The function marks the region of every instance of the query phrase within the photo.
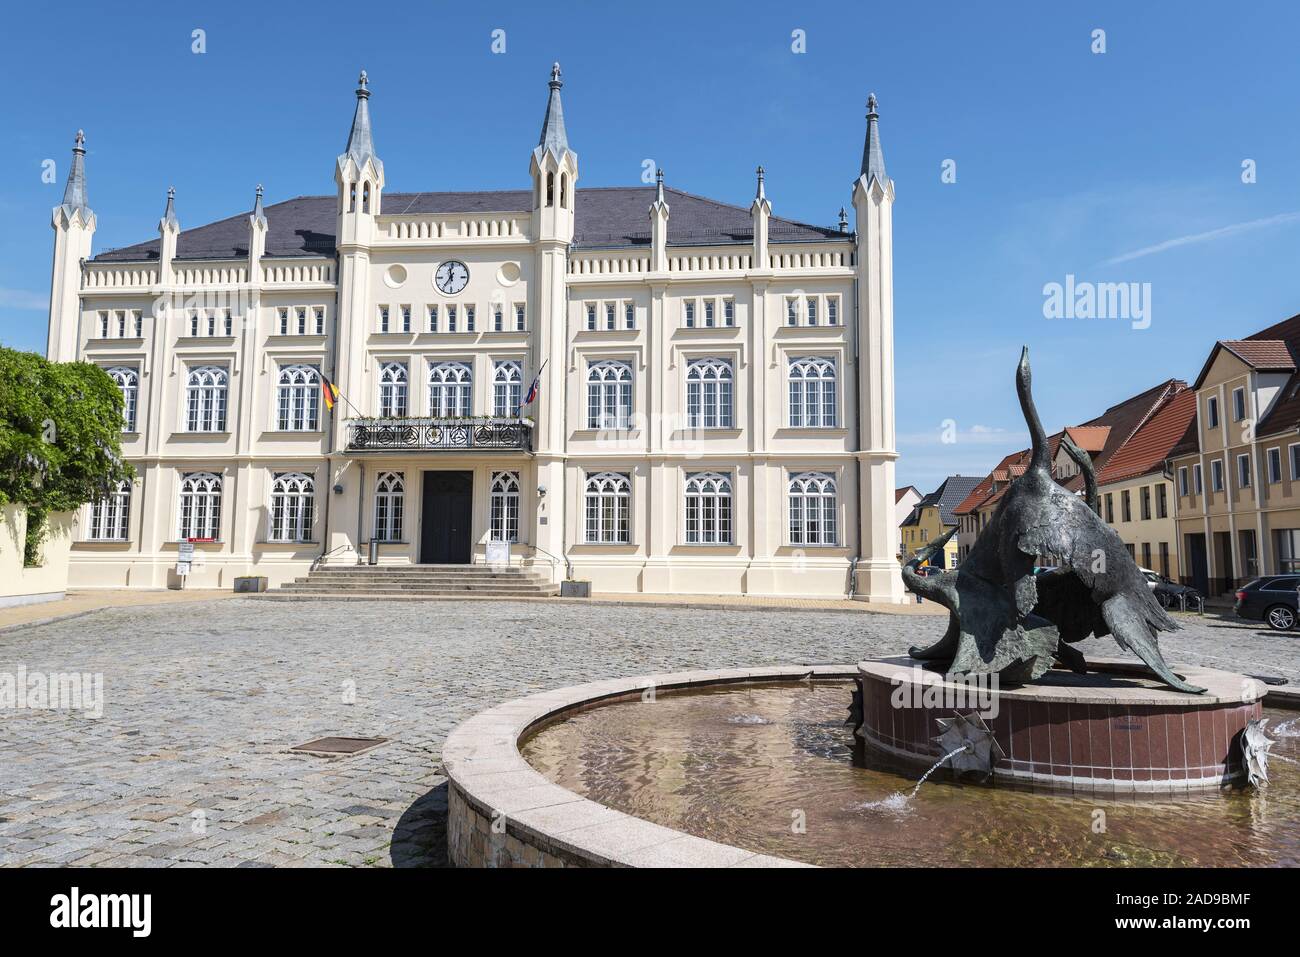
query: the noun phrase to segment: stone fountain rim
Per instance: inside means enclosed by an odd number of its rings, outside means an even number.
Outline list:
[[[471,812],[489,821],[504,817],[505,835],[538,852],[568,864],[595,866],[661,867],[812,867],[805,863],[751,851],[687,834],[591,801],[549,780],[524,759],[518,745],[542,726],[583,708],[639,696],[651,686],[658,692],[734,684],[796,680],[810,676],[823,679],[852,679],[858,675],[857,665],[796,665],[753,668],[698,670],[604,680],[556,689],[505,702],[467,719],[453,730],[442,747],[442,764],[453,795],[467,805]],[[455,802],[449,795],[449,814],[456,814]]]

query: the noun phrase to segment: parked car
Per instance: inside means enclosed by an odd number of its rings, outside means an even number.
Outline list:
[[[1280,631],[1290,630],[1295,627],[1300,615],[1298,610],[1297,589],[1300,585],[1300,575],[1290,574],[1255,579],[1244,586],[1235,593],[1236,601],[1234,611],[1238,617],[1249,620],[1266,622],[1270,628]]]
[[[1154,595],[1162,606],[1166,608],[1175,608],[1182,607],[1185,599],[1186,605],[1193,606],[1198,604],[1202,597],[1195,588],[1177,583],[1150,569],[1139,567],[1140,571],[1146,580]]]

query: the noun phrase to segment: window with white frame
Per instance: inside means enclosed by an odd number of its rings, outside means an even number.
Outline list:
[[[314,481],[312,477],[303,473],[277,473],[273,479],[270,501],[270,540],[274,542],[306,542],[311,540],[314,516]]]
[[[517,415],[522,404],[522,367],[518,361],[510,360],[495,361],[493,380],[493,414],[498,417],[509,417]]]
[[[613,302],[607,302],[605,305],[605,327],[607,331],[614,331],[617,327],[617,305]]]
[[[1267,450],[1267,462],[1268,480],[1269,484],[1274,484],[1280,482],[1282,477],[1281,448],[1274,447]]]
[[[220,536],[222,485],[221,477],[210,472],[186,473],[182,478],[180,492],[178,538],[181,542],[196,539],[218,540]]]
[[[592,363],[588,370],[588,428],[606,430],[627,430],[630,426],[632,403],[632,372],[630,363],[616,360],[606,360]]]
[[[687,328],[693,328],[695,325],[695,316],[696,304],[694,299],[683,300],[683,325]]]
[[[1199,495],[1203,493],[1203,478],[1202,467],[1199,463],[1194,465],[1192,470],[1194,494]]]
[[[1239,387],[1232,390],[1232,396],[1234,417],[1234,421],[1242,421],[1246,416],[1246,411],[1245,392],[1244,388]]]
[[[382,304],[379,308],[379,333],[390,333],[390,307]]]
[[[429,415],[439,418],[468,417],[471,413],[472,371],[467,362],[447,361],[431,365],[429,372]]]
[[[1211,462],[1211,490],[1215,492],[1223,491],[1224,484],[1223,461],[1216,459]]]
[[[520,495],[519,476],[517,472],[496,472],[491,475],[489,522],[490,541],[513,543],[518,541]]]
[[[837,493],[835,479],[827,474],[816,472],[806,472],[792,476],[789,485],[789,524],[791,545],[837,545]]]
[[[731,327],[735,326],[735,301],[731,298],[727,298],[723,300],[723,322],[724,326]]]
[[[493,304],[493,331],[498,332],[505,331],[503,308],[501,304]]]
[[[588,303],[586,306],[586,327],[588,331],[594,331],[597,327],[597,308],[595,303]]]
[[[687,477],[685,493],[686,513],[686,542],[692,544],[730,544],[732,540],[732,483],[728,476],[713,472],[691,474]]]
[[[376,483],[374,525],[373,537],[379,541],[400,541],[403,533],[404,501],[404,475],[399,472],[387,472],[380,475]]]
[[[447,332],[452,333],[457,332],[457,323],[458,319],[457,308],[455,304],[449,304],[446,311],[447,317]]]
[[[516,331],[526,331],[526,308],[524,304],[520,303],[515,305],[514,309],[515,313],[515,327]]]
[[[289,317],[290,313],[288,308],[279,308],[277,312],[278,325],[277,327],[279,335],[286,336],[290,334],[290,322]]]
[[[1288,446],[1288,450],[1290,462],[1290,477],[1292,481],[1300,479],[1300,444],[1293,444]]]
[[[124,367],[112,367],[105,371],[114,382],[122,394],[123,400],[123,414],[122,433],[132,433],[136,431],[136,425],[138,394],[138,375],[135,369]]]
[[[194,337],[216,337],[223,336],[228,337],[233,334],[233,318],[229,310],[215,310],[206,312],[201,310],[197,310],[189,314],[189,336]]]
[[[106,311],[101,311],[97,313],[97,338],[105,339],[109,337],[110,323],[110,313]]]
[[[325,308],[317,307],[313,309],[314,323],[314,331],[316,335],[324,335],[325,331]]]
[[[406,364],[401,362],[385,362],[380,366],[378,399],[380,417],[403,417],[407,415],[408,401],[408,380]]]
[[[786,323],[789,327],[798,325],[798,299],[795,297],[788,297],[786,301]]]
[[[834,428],[837,422],[836,368],[834,358],[809,356],[790,359],[789,367],[789,423],[791,427],[811,427]]]
[[[88,536],[90,540],[103,541],[127,541],[129,534],[130,484],[124,480],[118,482],[105,497],[92,503],[90,509]]]
[[[839,296],[827,296],[826,303],[827,325],[834,326],[839,324]]]
[[[475,317],[476,313],[474,305],[466,305],[465,310],[465,327],[467,332],[471,332],[475,331]]]
[[[227,396],[228,377],[225,369],[217,366],[203,366],[190,371],[187,378],[186,417],[188,432],[224,432],[226,428]]]
[[[1219,425],[1218,400],[1216,396],[1209,396],[1207,399],[1207,428],[1215,428]]]
[[[687,427],[692,429],[705,428],[729,429],[733,427],[733,388],[734,378],[732,365],[728,360],[719,358],[702,358],[689,361],[687,372],[686,406],[687,410]]]
[[[1242,454],[1237,456],[1238,476],[1238,489],[1250,488],[1251,484],[1251,460],[1249,454]]]
[[[625,328],[628,330],[634,330],[636,327],[636,309],[633,303],[629,302],[624,305]]]
[[[814,296],[809,296],[806,300],[806,309],[807,323],[810,327],[818,325],[818,299]]]
[[[438,332],[438,306],[434,304],[428,306],[428,331],[432,333]]]
[[[294,431],[315,432],[319,427],[320,377],[317,368],[306,365],[291,365],[282,368],[279,374],[277,386],[277,430],[282,431]]]
[[[703,301],[704,311],[704,327],[709,328],[715,327],[716,323],[716,301],[710,298]]]
[[[1179,497],[1187,497],[1189,494],[1189,479],[1187,466],[1178,468]]]
[[[630,544],[630,481],[627,474],[604,472],[588,476],[585,488],[585,542],[592,543]]]

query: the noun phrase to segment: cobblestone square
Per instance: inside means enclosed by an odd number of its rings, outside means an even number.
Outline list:
[[[100,719],[72,710],[0,710],[0,865],[243,866],[444,866],[446,798],[440,750],[448,731],[471,714],[515,696],[606,677],[709,667],[809,663],[846,663],[932,641],[941,633],[944,617],[842,611],[669,607],[553,602],[278,602],[237,599],[227,601],[109,608],[80,617],[0,631],[0,671],[103,673],[104,708]],[[1300,635],[1209,617],[1179,616],[1186,628],[1161,640],[1168,660],[1300,680]],[[292,746],[332,735],[386,737],[387,744],[340,759],[288,753]],[[1091,639],[1081,647],[1093,657],[1122,654],[1111,640]]]

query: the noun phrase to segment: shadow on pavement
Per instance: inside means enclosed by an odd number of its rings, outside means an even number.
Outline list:
[[[445,782],[420,797],[404,812],[395,825],[390,850],[390,858],[393,868],[432,867],[448,867],[446,833],[448,798],[448,786]]]

